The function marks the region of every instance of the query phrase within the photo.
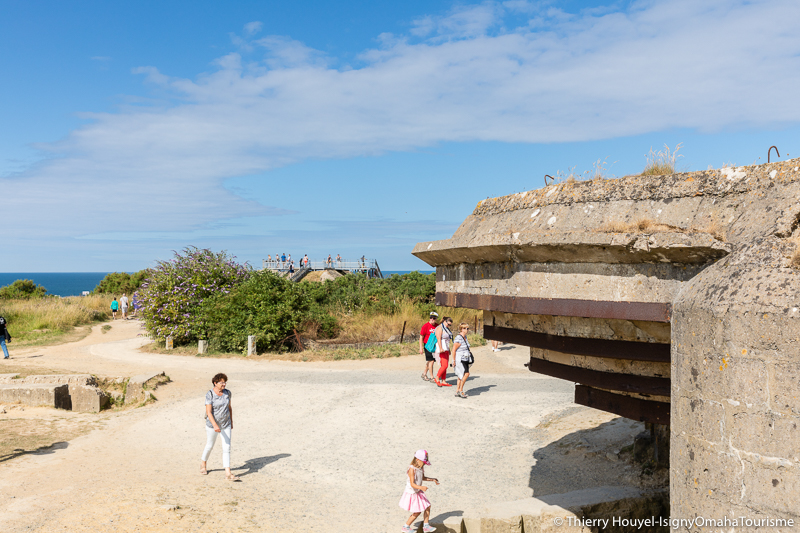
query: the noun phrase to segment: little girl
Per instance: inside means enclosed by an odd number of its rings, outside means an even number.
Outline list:
[[[424,494],[428,487],[420,485],[423,481],[434,481],[438,486],[439,482],[437,478],[429,478],[424,476],[424,465],[430,465],[427,450],[418,450],[415,455],[407,471],[408,479],[406,483],[406,487],[399,503],[400,507],[412,513],[402,528],[402,533],[410,533],[414,531],[411,525],[424,510],[423,520],[424,518],[423,532],[428,533],[433,532],[437,529],[429,525],[430,511],[431,504]]]

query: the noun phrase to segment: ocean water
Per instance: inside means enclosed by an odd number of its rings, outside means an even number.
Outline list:
[[[107,274],[106,272],[88,272],[84,273],[0,273],[0,287],[8,285],[19,279],[29,279],[46,288],[48,294],[62,296],[79,296],[84,291],[92,291]],[[392,274],[406,274],[412,271],[383,271],[384,276],[388,277]],[[419,271],[429,275],[432,271]]]
[[[107,274],[106,272],[87,272],[85,273],[0,273],[0,286],[6,286],[20,279],[27,279],[31,280],[47,289],[47,294],[62,296],[79,296],[84,291],[92,291]]]

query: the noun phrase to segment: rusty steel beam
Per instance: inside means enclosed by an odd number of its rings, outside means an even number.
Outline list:
[[[531,371],[574,382],[599,388],[634,393],[670,397],[670,378],[643,376],[599,371],[551,362],[532,357],[526,366]]]
[[[649,302],[601,301],[591,300],[523,297],[444,292],[437,292],[435,298],[436,304],[441,306],[467,308],[521,314],[566,316],[663,322],[670,322],[671,314],[671,303]]]
[[[584,385],[576,385],[575,392],[575,403],[596,409],[619,415],[632,420],[666,425],[670,425],[670,404],[666,402],[650,401],[600,390]]]
[[[665,362],[670,362],[670,344],[574,337],[554,335],[496,326],[484,325],[484,331],[483,335],[486,339],[499,341],[574,355],[642,361]]]

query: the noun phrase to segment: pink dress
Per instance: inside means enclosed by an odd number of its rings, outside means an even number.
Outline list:
[[[406,483],[406,487],[399,502],[399,506],[405,510],[415,513],[422,512],[432,505],[421,490],[413,489],[409,479],[407,478]],[[412,470],[414,471],[414,483],[418,486],[422,484],[424,473],[423,469],[410,466],[406,473]]]

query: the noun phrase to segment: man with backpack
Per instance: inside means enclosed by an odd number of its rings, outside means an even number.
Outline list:
[[[435,360],[432,352],[428,350],[425,346],[429,339],[430,335],[434,332],[438,325],[436,321],[439,315],[434,311],[432,311],[429,316],[429,321],[424,324],[423,325],[420,332],[419,354],[424,354],[426,363],[425,370],[421,377],[423,380],[432,382],[435,381],[434,370],[434,364]],[[430,378],[427,376],[430,371]]]

